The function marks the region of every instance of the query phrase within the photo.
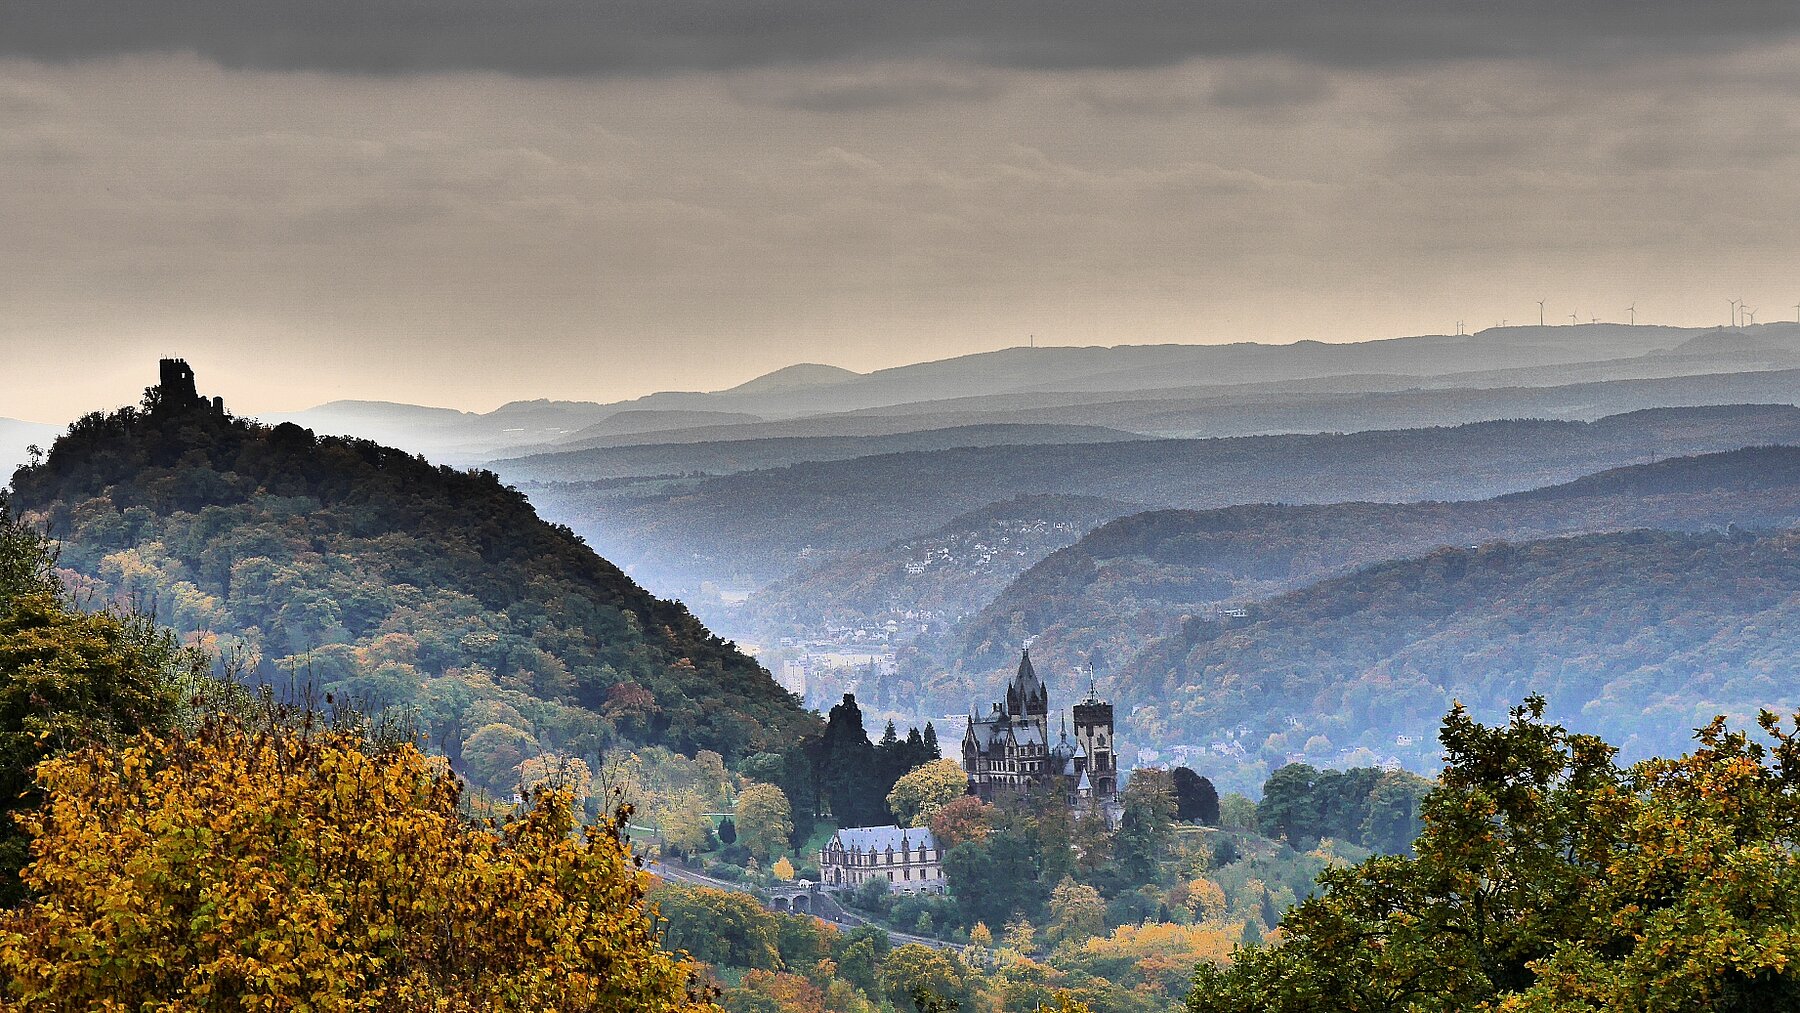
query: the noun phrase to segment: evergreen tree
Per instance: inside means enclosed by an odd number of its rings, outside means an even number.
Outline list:
[[[732,818],[728,816],[722,819],[718,827],[717,836],[721,844],[729,846],[735,843],[737,839],[737,833],[735,824]]]
[[[925,758],[925,762],[942,758],[936,730],[929,720],[924,728],[923,739],[927,754]]]
[[[1174,769],[1172,776],[1177,805],[1178,819],[1185,821],[1197,821],[1207,825],[1217,825],[1220,817],[1218,793],[1210,780],[1199,775],[1188,767],[1182,766]]]
[[[927,751],[922,735],[917,727],[911,727],[908,734],[905,747],[907,772],[934,758],[926,755]]]
[[[820,794],[827,802],[839,826],[847,827],[880,825],[892,822],[892,814],[887,810],[886,797],[892,786],[891,780],[885,782],[875,746],[870,742],[863,726],[861,711],[853,694],[845,694],[842,701],[829,712],[826,730],[817,745],[816,780]]]

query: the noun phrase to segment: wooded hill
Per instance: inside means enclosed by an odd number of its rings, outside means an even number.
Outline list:
[[[1800,707],[1800,690],[1788,675],[1800,661],[1792,633],[1800,619],[1800,534],[1632,532],[1442,549],[1418,558],[1385,563],[1248,606],[1245,619],[1191,619],[1135,657],[1115,679],[1115,695],[1131,709],[1127,733],[1138,741],[1207,743],[1231,736],[1254,752],[1326,755],[1358,745],[1428,769],[1438,754],[1431,732],[1452,702],[1461,701],[1477,716],[1492,717],[1531,693],[1549,699],[1551,718],[1619,743],[1628,759],[1678,750],[1717,713],[1743,723],[1764,708],[1780,712]]]
[[[163,623],[233,651],[253,677],[280,685],[307,684],[370,708],[414,707],[438,746],[480,783],[499,789],[523,759],[546,751],[585,756],[616,740],[715,750],[731,759],[759,750],[789,748],[820,726],[753,661],[707,629],[681,604],[651,596],[565,528],[542,521],[522,495],[487,473],[455,471],[368,441],[317,436],[290,422],[272,428],[226,414],[181,388],[151,388],[143,406],[80,418],[39,463],[13,475],[13,505],[62,541],[61,562],[105,593],[135,595]]]
[[[1022,638],[1034,638],[1034,649],[1052,671],[1082,665],[1114,669],[1183,614],[1259,599],[1374,562],[1417,555],[1435,548],[1639,528],[1697,531],[1735,526],[1756,528],[1788,527],[1800,522],[1800,447],[1759,447],[1613,469],[1560,485],[1480,501],[1238,506],[1209,511],[1153,511],[1113,520],[1031,567],[966,623],[942,654],[949,665],[984,672],[1006,664]]]

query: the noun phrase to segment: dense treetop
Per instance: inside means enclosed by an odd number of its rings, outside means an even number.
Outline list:
[[[498,789],[516,775],[519,762],[538,752],[588,753],[618,739],[717,751],[728,758],[794,743],[817,724],[749,658],[705,629],[681,604],[654,598],[565,529],[540,520],[523,496],[487,473],[457,471],[363,440],[321,437],[292,424],[268,427],[151,389],[143,406],[77,420],[41,463],[21,469],[12,479],[15,505],[63,541],[61,565],[97,581],[105,592],[131,595],[183,634],[214,639],[263,680],[307,682],[368,707],[414,706],[437,743],[457,762],[480,759],[476,778]]]
[[[1800,1000],[1800,947],[1793,927],[1800,918],[1800,741],[1770,713],[1759,716],[1766,740],[1709,721],[1689,755],[1618,768],[1609,744],[1544,721],[1544,700],[1534,696],[1499,727],[1483,727],[1458,708],[1443,723],[1446,768],[1439,787],[1427,796],[1415,857],[1384,856],[1322,875],[1323,891],[1283,919],[1280,945],[1240,952],[1227,970],[1201,964],[1188,1005],[1192,1013],[1308,1013],[1316,1011],[1433,1013],[1475,1009],[1516,1011],[1752,1011],[1793,1009]]]

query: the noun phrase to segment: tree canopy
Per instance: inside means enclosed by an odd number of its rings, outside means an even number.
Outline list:
[[[643,900],[647,876],[634,868],[615,824],[603,823],[576,834],[568,795],[548,792],[521,814],[498,822],[472,823],[459,808],[458,782],[409,744],[373,750],[360,733],[215,718],[190,733],[144,734],[122,750],[97,745],[44,763],[37,773],[47,804],[21,821],[34,840],[34,860],[23,873],[32,901],[0,917],[0,963],[9,1000],[25,1004],[130,1009],[179,1003],[189,1009],[470,1009],[670,1013],[710,1008],[688,999],[689,966],[663,949]]]
[[[1498,727],[1482,726],[1457,707],[1445,720],[1441,736],[1447,761],[1439,786],[1424,798],[1424,829],[1411,856],[1382,856],[1322,875],[1323,892],[1288,912],[1278,946],[1249,948],[1227,969],[1201,965],[1188,1003],[1192,1013],[1325,1010],[1425,1012],[1486,1008],[1512,1011],[1637,1010],[1785,1010],[1800,1002],[1800,939],[1792,929],[1800,920],[1800,740],[1771,713],[1762,714],[1760,740],[1717,719],[1698,732],[1699,747],[1685,756],[1617,767],[1613,746],[1544,721],[1544,700],[1534,697]]]

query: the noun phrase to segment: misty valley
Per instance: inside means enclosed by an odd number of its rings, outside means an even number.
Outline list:
[[[358,996],[390,1010],[435,994],[553,1009],[1226,1011],[1230,1010],[1535,1008],[1654,977],[1670,1008],[1786,1009],[1800,984],[1783,968],[1800,801],[1794,632],[1800,625],[1800,324],[1733,329],[1598,325],[1344,344],[1015,349],[864,374],[796,365],[732,389],[613,403],[522,402],[485,414],[343,402],[265,419],[236,415],[182,359],[166,359],[139,404],[88,414],[17,451],[0,521],[0,773],[8,781],[0,965],[14,996],[192,995],[202,980],[257,994]],[[1723,969],[1693,954],[1721,945],[1740,958]],[[130,932],[76,931],[130,915]]]
[[[1107,0],[756,0],[65,0],[0,3],[0,1013],[1800,1013],[1800,74],[1800,4],[1789,0]]]

